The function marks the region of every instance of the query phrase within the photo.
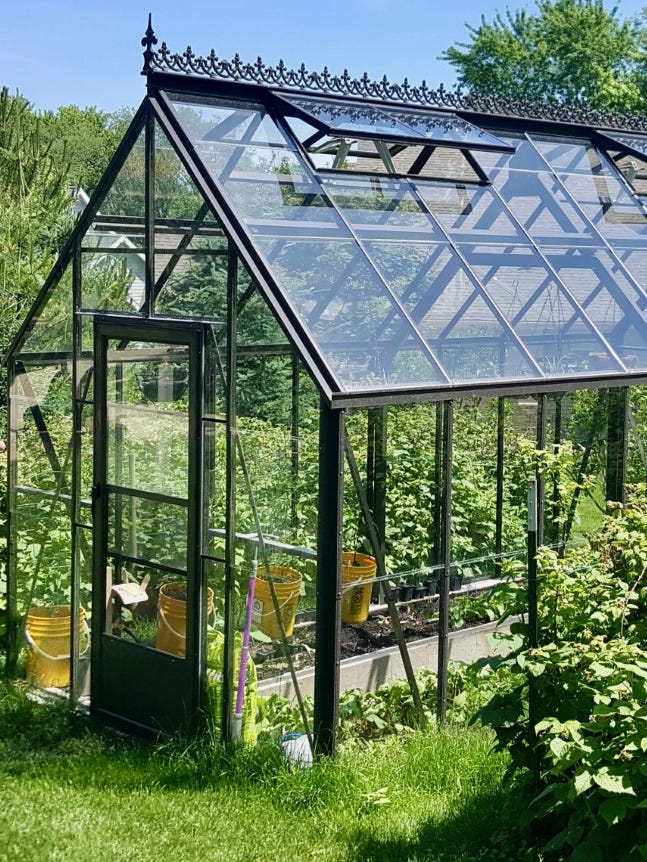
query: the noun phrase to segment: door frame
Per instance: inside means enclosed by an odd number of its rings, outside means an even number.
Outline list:
[[[203,520],[203,460],[202,413],[206,326],[202,323],[171,320],[139,319],[114,315],[95,315],[94,320],[94,474],[92,495],[93,549],[91,683],[91,713],[105,720],[145,732],[197,728],[206,703],[206,586],[201,559]],[[186,655],[184,659],[149,647],[132,643],[108,633],[106,620],[109,596],[106,586],[106,568],[108,560],[108,496],[111,486],[107,481],[108,459],[108,419],[107,410],[108,344],[109,340],[144,341],[187,346],[189,353],[189,368],[187,522],[187,622]],[[149,689],[129,679],[129,672],[151,682]]]

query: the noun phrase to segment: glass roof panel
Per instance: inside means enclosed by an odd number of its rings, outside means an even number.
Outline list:
[[[562,244],[566,242],[573,245],[602,245],[601,240],[582,214],[568,197],[557,178],[548,172],[535,173],[514,170],[516,171],[500,171],[495,178],[493,184],[514,216],[535,242],[540,245]]]
[[[509,149],[509,145],[491,134],[454,115],[432,110],[428,111],[388,106],[355,101],[338,101],[322,97],[276,93],[283,101],[305,113],[332,132],[343,134],[375,137],[381,139],[410,140],[426,141],[457,145],[473,149]]]
[[[230,181],[226,183],[226,188],[232,202],[244,218],[251,232],[261,235],[276,236],[285,235],[289,236],[308,235],[316,237],[346,233],[339,216],[327,200],[306,184],[283,181],[280,175],[275,175],[269,182],[264,178],[258,181]]]
[[[491,188],[450,184],[430,183],[419,183],[413,185],[428,208],[452,239],[494,243],[512,240],[518,245],[531,242],[517,226]]]
[[[280,146],[287,146],[288,142],[261,105],[234,100],[230,101],[219,99],[217,104],[211,99],[207,101],[195,96],[187,97],[169,93],[183,125],[194,139],[235,143]]]
[[[358,236],[368,238],[403,239],[423,238],[440,240],[443,236],[422,205],[414,197],[407,183],[383,178],[356,178],[350,179],[324,179],[324,187],[338,205]]]
[[[275,276],[344,386],[351,389],[390,385],[437,383],[442,385],[447,380],[422,344],[413,327],[398,308],[391,295],[354,241],[271,240],[263,238],[258,240],[258,244]],[[415,355],[415,361],[406,362],[403,352],[410,358]]]
[[[276,292],[302,325],[304,336],[335,376],[342,392],[371,392],[406,386],[436,389],[477,381],[540,381],[548,377],[647,370],[647,216],[607,157],[585,142],[505,137],[515,153],[482,152],[494,185],[389,177],[315,173],[285,125],[280,129],[260,105],[227,102],[209,114],[202,103],[191,107],[186,101],[176,105],[179,117],[266,268],[268,289]],[[427,112],[300,95],[291,97],[296,111],[343,137],[346,122],[353,125],[353,137],[392,137],[395,142],[409,128],[405,139],[387,146],[395,159],[408,142],[424,137],[412,114],[427,120]],[[363,151],[347,149],[345,158],[359,158]],[[419,167],[427,152],[417,144]]]
[[[625,364],[641,370],[647,368],[647,333],[637,339],[635,334],[628,340],[628,334],[635,326],[644,327],[646,301],[643,293],[628,279],[619,263],[611,253],[601,249],[578,249],[567,248],[550,250],[547,256],[571,294],[582,307],[591,321],[604,336]]]
[[[195,146],[207,165],[222,184],[241,218],[253,233],[272,236],[305,234],[312,236],[334,234],[347,236],[348,232],[338,214],[320,192],[320,188],[306,172],[297,154],[279,148],[234,146],[225,143],[197,141]]]
[[[487,359],[477,376],[491,378],[541,376],[529,357],[522,354],[512,330],[486,294],[469,274],[454,251],[446,244],[370,242],[367,246],[371,256],[425,338],[438,357],[444,357],[450,344],[451,363],[440,359],[441,363],[453,380],[470,379],[467,375],[476,373],[475,358],[463,362],[456,350],[459,343],[473,353],[482,348],[487,351]],[[492,355],[496,355],[498,361],[493,365]]]
[[[626,269],[635,280],[642,291],[647,295],[647,249],[638,247],[638,248],[627,247],[614,249],[614,253],[623,263]]]
[[[526,247],[481,246],[461,246],[461,250],[475,273],[542,369],[549,376],[567,373],[586,373],[589,369],[589,353],[607,354],[606,371],[621,371],[620,363],[608,353],[608,347],[587,318],[576,306],[537,253]]]
[[[647,212],[631,194],[619,178],[609,175],[586,176],[581,174],[562,175],[565,187],[579,205],[598,232],[614,246],[647,246]]]
[[[385,106],[378,107],[370,103],[332,100],[311,96],[281,94],[281,99],[307,114],[317,122],[332,131],[342,134],[376,137],[382,139],[390,138],[400,140],[422,140],[425,136],[399,119],[399,111],[391,111]]]
[[[590,173],[602,172],[603,166],[600,159],[600,155],[590,141],[575,142],[549,141],[533,136],[532,141],[539,152],[552,168],[559,173]]]
[[[495,149],[507,151],[511,149],[511,145],[455,115],[434,111],[419,111],[414,109],[398,108],[389,110],[394,115],[423,136],[426,140],[448,143],[452,142],[470,149]]]
[[[502,142],[514,148],[514,153],[501,153],[494,151],[483,151],[478,153],[478,159],[479,163],[490,177],[496,176],[496,171],[503,169],[510,170],[526,170],[530,171],[545,170],[546,166],[535,148],[524,136],[512,135],[505,135],[500,138]]]

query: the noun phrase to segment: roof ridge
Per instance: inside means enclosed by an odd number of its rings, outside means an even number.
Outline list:
[[[187,76],[202,76],[217,80],[238,82],[328,96],[339,96],[378,100],[412,106],[481,113],[505,117],[552,121],[571,124],[639,132],[647,132],[647,117],[643,115],[601,111],[596,109],[545,102],[531,102],[524,100],[507,100],[465,91],[457,87],[448,90],[442,83],[437,89],[430,88],[424,79],[419,85],[412,85],[406,77],[401,83],[390,83],[385,75],[379,80],[372,80],[366,72],[359,78],[352,77],[346,68],[341,75],[331,73],[326,65],[321,72],[308,71],[303,63],[296,69],[290,69],[281,59],[276,66],[266,65],[260,56],[252,63],[244,61],[237,52],[231,60],[218,57],[213,48],[206,57],[197,55],[189,44],[182,53],[172,52],[164,40],[156,51],[157,38],[150,23],[141,44],[145,47],[142,74],[147,75],[156,72],[175,73]]]

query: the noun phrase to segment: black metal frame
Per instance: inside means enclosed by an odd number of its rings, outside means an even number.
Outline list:
[[[627,385],[647,383],[647,372],[593,373],[539,380],[478,381],[463,385],[399,386],[374,391],[344,392],[296,310],[282,293],[247,227],[241,224],[220,183],[211,175],[179,120],[165,90],[199,98],[206,95],[237,95],[264,103],[286,136],[291,134],[275,109],[282,91],[319,93],[334,97],[427,107],[452,112],[472,122],[485,117],[487,128],[509,132],[529,130],[568,136],[592,133],[591,125],[599,127],[592,140],[613,141],[612,127],[646,133],[647,119],[600,115],[516,102],[503,104],[447,91],[359,79],[278,67],[221,61],[214,55],[197,59],[189,47],[182,56],[171,54],[165,44],[156,52],[157,39],[150,23],[143,43],[148,95],[140,107],[96,191],[4,360],[13,380],[23,346],[50,293],[69,264],[73,274],[73,355],[56,358],[73,360],[73,415],[71,516],[73,584],[71,599],[74,614],[78,610],[80,557],[85,533],[80,495],[80,437],[90,378],[81,374],[82,321],[94,318],[103,333],[183,332],[194,343],[199,371],[192,384],[192,404],[202,404],[201,378],[207,372],[201,344],[202,322],[160,319],[155,312],[155,300],[194,235],[202,229],[227,239],[227,318],[219,323],[227,338],[227,352],[221,373],[226,401],[226,500],[225,565],[225,668],[223,692],[223,736],[230,739],[233,695],[233,598],[235,583],[236,464],[240,462],[246,474],[242,445],[237,434],[236,369],[238,358],[255,353],[291,356],[291,470],[294,479],[299,473],[300,371],[305,368],[320,392],[319,514],[317,556],[317,615],[315,684],[315,747],[320,754],[334,751],[338,710],[344,458],[348,461],[364,519],[366,535],[378,561],[379,574],[385,579],[387,406],[436,401],[435,482],[431,566],[441,571],[437,714],[442,721],[446,711],[451,557],[452,442],[454,400],[491,394],[498,396],[496,523],[495,556],[501,561],[503,532],[505,397],[530,393],[538,398],[537,445],[546,447],[545,404],[548,395],[584,388],[618,387],[609,395],[607,489],[610,499],[622,499],[626,460]],[[145,134],[145,224],[135,225],[122,218],[100,217],[107,229],[138,228],[145,254],[145,300],[141,316],[82,310],[81,238],[94,222],[103,200],[142,130]],[[172,259],[155,280],[156,232],[173,231],[179,223],[155,218],[155,127],[157,123],[204,201],[175,250],[163,249]],[[288,345],[238,345],[236,318],[250,296],[238,297],[236,270],[241,261],[288,339]],[[344,430],[347,410],[369,408],[366,489]],[[207,528],[202,516],[194,512],[188,529],[194,539],[192,563],[194,607],[201,607],[206,588],[203,562],[206,558],[201,533]],[[196,709],[205,704],[204,611],[189,649],[194,653],[192,702]],[[8,582],[9,614],[9,669],[15,665],[19,620],[14,618],[16,558],[12,546]],[[197,446],[189,483],[198,500],[203,498],[202,448],[198,444],[203,416],[192,416],[191,435]],[[529,525],[530,569],[543,528],[544,493],[540,476],[532,501],[537,503],[538,521]],[[72,699],[80,696],[78,631],[72,631]],[[13,433],[9,440],[10,485],[16,488],[16,447]],[[590,441],[582,457],[581,476],[584,472],[601,418],[596,411]],[[95,392],[96,427],[101,428],[104,393],[99,374],[99,391]],[[335,211],[359,247],[364,241],[338,206]],[[104,502],[99,488],[94,501],[95,524],[105,521]],[[404,645],[403,659],[421,718],[422,708]],[[397,635],[399,622],[387,580],[383,589]],[[403,314],[417,333],[420,322],[397,301],[392,312]],[[105,441],[97,440],[97,478],[105,467]],[[105,554],[105,534],[97,532],[95,570]],[[273,544],[260,531],[249,541],[263,552]],[[572,300],[550,260],[542,258],[550,275]],[[479,281],[464,258],[462,264],[478,290]],[[557,413],[552,444],[558,446],[561,438]],[[103,600],[95,580],[94,608],[101,608]],[[290,502],[292,523],[296,518],[298,500],[294,493]],[[621,270],[640,292],[647,293],[623,266]],[[569,510],[562,542],[566,541],[574,512]],[[202,224],[209,211],[217,218],[218,226]],[[427,352],[442,372],[442,363],[429,348]],[[104,359],[98,346],[94,371]],[[536,597],[531,588],[530,605],[536,615]],[[43,443],[47,446],[47,429],[41,422]],[[562,191],[577,209],[577,204],[564,186]],[[485,182],[486,176],[476,162],[473,166]],[[52,470],[61,473],[61,465],[53,459]],[[553,517],[557,502],[553,489]],[[385,280],[376,266],[376,278]]]
[[[157,732],[171,721],[171,729],[197,727],[205,706],[206,630],[206,586],[203,581],[202,562],[203,495],[202,490],[202,423],[201,412],[204,365],[204,326],[198,323],[96,316],[94,326],[94,473],[93,502],[93,594],[91,708],[93,713],[105,719],[146,732]],[[186,573],[187,595],[186,657],[182,659],[135,644],[119,644],[119,639],[106,634],[107,596],[105,590],[106,564],[110,555],[107,533],[108,518],[107,493],[118,493],[119,487],[107,482],[107,364],[109,339],[121,342],[155,340],[165,344],[187,346],[189,353],[189,404],[187,448],[188,456],[187,499],[175,501],[187,509]],[[146,697],[151,691],[127,684],[128,672],[122,668],[123,695],[115,683],[116,673],[107,663],[120,660],[120,656],[143,680],[149,673],[151,686],[162,690],[151,701],[151,714],[146,718]],[[174,499],[166,495],[139,491],[138,496],[163,502]],[[172,572],[174,568],[154,563],[153,568]],[[151,564],[121,553],[121,559]],[[168,698],[167,711],[159,710]],[[174,696],[169,698],[167,693],[174,688]]]

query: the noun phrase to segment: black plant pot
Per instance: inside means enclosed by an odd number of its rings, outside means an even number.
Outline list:
[[[457,591],[461,589],[463,580],[463,574],[450,574],[449,585],[450,591]]]
[[[434,577],[426,580],[425,582],[427,589],[429,595],[433,596],[439,594],[439,581],[438,577]]]
[[[413,599],[420,599],[426,596],[428,593],[427,587],[424,585],[415,585],[413,591]]]
[[[399,587],[399,601],[410,601],[413,597],[413,592],[414,588],[413,585],[404,585]]]

